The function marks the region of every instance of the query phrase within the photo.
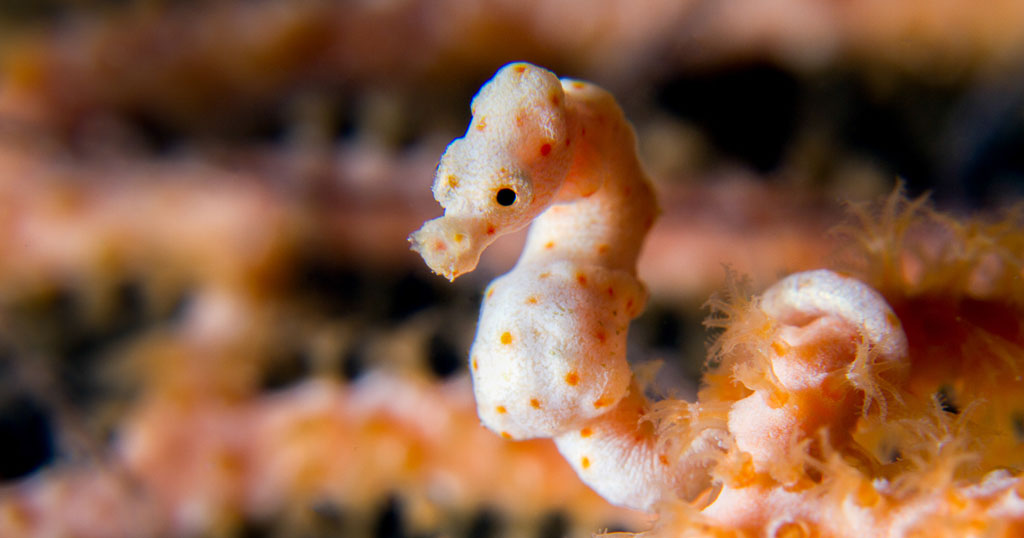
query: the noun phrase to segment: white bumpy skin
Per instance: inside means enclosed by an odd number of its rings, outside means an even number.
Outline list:
[[[492,282],[485,295],[476,338],[469,357],[479,415],[486,426],[508,439],[555,437],[561,450],[587,483],[614,503],[647,510],[674,482],[667,458],[657,452],[650,425],[639,422],[648,402],[638,391],[624,401],[633,378],[625,356],[628,325],[642,310],[648,294],[636,276],[636,263],[644,238],[657,216],[656,198],[637,158],[635,134],[611,94],[586,82],[558,78],[548,71],[522,62],[503,67],[472,101],[473,118],[465,136],[453,142],[443,154],[432,191],[445,210],[445,216],[429,221],[409,238],[432,270],[451,279],[474,269],[482,250],[499,236],[532,223],[524,250],[514,270]]]
[[[410,237],[413,250],[418,252],[433,271],[451,280],[475,268],[481,252],[499,236],[523,228],[551,205],[563,182],[571,163],[572,153],[565,150],[569,127],[566,109],[560,85],[551,73],[527,64],[515,64],[506,67],[484,86],[473,100],[471,107],[473,118],[466,135],[452,142],[442,156],[432,189],[435,198],[445,210],[444,216],[429,221]]]

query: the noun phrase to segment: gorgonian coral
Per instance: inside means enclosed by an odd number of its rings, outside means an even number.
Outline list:
[[[466,136],[452,143],[441,160],[433,190],[446,212],[411,236],[415,248],[435,271],[452,278],[474,269],[479,254],[497,235],[532,223],[526,247],[516,267],[488,288],[470,361],[479,414],[485,425],[509,439],[551,437],[582,479],[611,502],[661,513],[654,535],[880,536],[941,535],[1017,535],[1024,530],[1024,498],[1019,478],[1024,434],[1024,394],[1020,372],[1024,351],[1024,298],[1021,267],[1024,241],[1019,214],[996,224],[956,221],[894,194],[880,210],[854,208],[862,223],[844,230],[855,239],[838,271],[823,269],[789,275],[757,296],[734,292],[713,302],[719,313],[711,323],[721,327],[697,402],[648,401],[625,360],[626,330],[647,297],[635,271],[637,253],[657,211],[653,192],[636,159],[634,133],[609,94],[586,83],[564,79],[525,63],[504,67],[473,100],[473,121]]]

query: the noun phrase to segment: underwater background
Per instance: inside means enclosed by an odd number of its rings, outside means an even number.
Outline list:
[[[783,275],[833,263],[849,237],[828,231],[863,218],[849,204],[881,202],[898,188],[951,216],[1005,219],[1024,197],[1024,5],[1014,0],[990,0],[982,10],[968,0],[717,1],[308,0],[0,0],[0,536],[196,536],[553,537],[645,529],[648,516],[612,507],[583,486],[548,441],[507,442],[481,428],[476,415],[465,366],[482,291],[488,280],[512,267],[523,235],[501,239],[484,257],[479,270],[451,284],[428,272],[405,238],[440,210],[429,194],[434,169],[446,144],[465,130],[473,93],[504,63],[521,59],[610,89],[636,128],[643,161],[658,191],[663,213],[647,240],[639,271],[652,294],[647,310],[632,326],[631,361],[664,361],[652,391],[692,399],[707,355],[706,302],[734,270],[759,290]]]

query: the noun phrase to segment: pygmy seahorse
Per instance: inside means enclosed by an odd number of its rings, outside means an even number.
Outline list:
[[[482,250],[498,236],[531,224],[525,249],[513,270],[492,282],[486,292],[469,362],[480,417],[486,426],[510,440],[551,436],[585,481],[612,502],[648,509],[665,487],[666,456],[657,454],[651,427],[639,422],[648,402],[634,385],[625,355],[628,324],[642,311],[648,294],[636,275],[636,261],[646,234],[658,213],[654,192],[637,158],[635,134],[611,94],[590,83],[557,77],[550,72],[524,62],[504,66],[472,101],[472,120],[465,136],[448,145],[437,171],[432,193],[445,209],[444,216],[430,221],[409,238],[433,271],[451,279],[474,269]],[[639,465],[621,465],[632,459]]]

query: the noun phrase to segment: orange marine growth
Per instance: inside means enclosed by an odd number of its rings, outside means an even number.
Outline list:
[[[709,323],[725,329],[713,347],[713,360],[697,405],[720,412],[725,407],[730,446],[713,468],[715,486],[701,505],[677,505],[665,514],[654,536],[676,536],[728,530],[772,537],[799,529],[805,536],[1021,536],[1024,531],[1024,431],[1020,419],[1024,405],[1024,220],[1018,212],[994,224],[977,221],[960,222],[925,208],[923,200],[905,201],[897,192],[879,209],[854,208],[860,224],[842,229],[857,247],[845,252],[844,273],[816,271],[790,276],[758,296],[712,300],[719,314]],[[668,401],[658,403],[663,432],[693,415],[686,405]],[[711,424],[714,415],[697,419]]]

